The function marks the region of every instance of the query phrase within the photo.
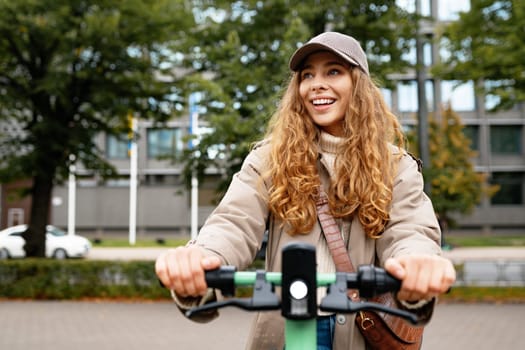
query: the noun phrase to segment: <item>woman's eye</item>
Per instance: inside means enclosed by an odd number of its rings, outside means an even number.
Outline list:
[[[313,77],[313,74],[309,72],[303,72],[302,77],[303,81],[305,79],[309,79]]]
[[[337,75],[341,72],[337,69],[331,69],[328,73],[328,75]]]

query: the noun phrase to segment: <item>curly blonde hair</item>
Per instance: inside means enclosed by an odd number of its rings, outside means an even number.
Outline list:
[[[328,192],[329,205],[333,216],[337,218],[358,218],[368,236],[372,238],[380,237],[389,218],[389,211],[396,168],[391,144],[404,148],[404,138],[399,121],[390,111],[383,98],[379,89],[371,79],[359,69],[350,68],[352,86],[350,90],[352,97],[346,111],[343,126],[344,141],[336,156],[335,165],[335,178],[332,178]],[[270,164],[267,175],[272,179],[269,197],[269,207],[273,215],[282,220],[289,228],[290,235],[310,233],[317,219],[316,204],[320,182],[318,171],[319,150],[318,145],[321,130],[313,123],[299,94],[300,73],[293,73],[277,112],[273,115],[266,135],[271,144]]]

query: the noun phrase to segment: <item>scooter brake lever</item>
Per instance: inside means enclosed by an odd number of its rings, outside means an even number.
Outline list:
[[[198,313],[221,308],[228,306],[233,306],[250,311],[275,310],[280,308],[281,304],[277,296],[274,292],[274,287],[272,283],[266,281],[265,274],[263,271],[257,271],[255,283],[253,289],[253,296],[250,298],[235,298],[208,303],[191,309],[186,312],[186,316],[190,318]]]

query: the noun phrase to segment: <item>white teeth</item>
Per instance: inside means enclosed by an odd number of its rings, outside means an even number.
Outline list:
[[[334,102],[334,100],[332,99],[317,99],[312,101],[313,104],[316,105],[330,104]]]

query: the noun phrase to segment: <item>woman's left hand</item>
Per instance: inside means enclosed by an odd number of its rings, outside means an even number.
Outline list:
[[[400,300],[411,301],[428,300],[449,290],[456,278],[456,273],[453,265],[451,261],[440,256],[424,255],[407,255],[388,259],[385,263],[385,269],[391,274],[402,281],[402,286],[396,297]]]

